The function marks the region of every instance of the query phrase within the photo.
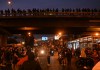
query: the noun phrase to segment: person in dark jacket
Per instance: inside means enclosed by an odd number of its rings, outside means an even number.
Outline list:
[[[70,49],[68,49],[66,54],[67,60],[68,61],[67,65],[71,65],[72,53]]]
[[[28,54],[28,60],[24,62],[21,66],[19,70],[42,70],[40,65],[39,62],[36,61],[35,58],[34,54],[32,52]]]

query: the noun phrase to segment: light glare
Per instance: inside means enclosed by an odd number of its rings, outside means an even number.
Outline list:
[[[11,1],[8,1],[8,5],[12,4],[11,3]]]

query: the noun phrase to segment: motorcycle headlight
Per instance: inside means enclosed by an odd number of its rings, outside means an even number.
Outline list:
[[[84,68],[84,69],[88,69],[85,65]]]
[[[51,51],[51,53],[54,53],[54,51]]]
[[[41,50],[40,53],[43,54],[45,53],[44,50]]]

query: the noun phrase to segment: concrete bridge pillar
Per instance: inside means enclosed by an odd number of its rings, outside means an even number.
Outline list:
[[[0,47],[4,47],[7,46],[7,36],[5,35],[0,35]]]

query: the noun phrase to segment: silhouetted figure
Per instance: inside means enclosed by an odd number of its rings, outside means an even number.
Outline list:
[[[3,16],[3,10],[0,10],[0,16]]]
[[[29,17],[31,14],[32,16],[32,10],[30,9],[27,10],[28,12]]]
[[[35,56],[31,51],[28,55],[28,60],[23,63],[19,70],[42,70],[39,63],[35,60]]]
[[[50,66],[50,50],[47,54],[47,60],[48,64],[46,65]]]
[[[72,53],[70,49],[65,50],[67,51],[66,55],[67,59],[67,65],[71,66],[69,65],[71,65]]]
[[[12,16],[16,16],[17,15],[16,10],[12,8],[11,11]]]
[[[27,16],[25,15],[27,14],[25,9],[23,10],[22,11],[23,16]]]

